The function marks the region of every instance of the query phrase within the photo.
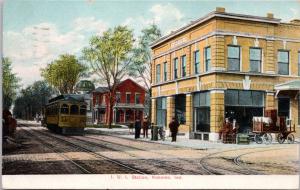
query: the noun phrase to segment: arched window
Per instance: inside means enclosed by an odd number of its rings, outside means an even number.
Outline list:
[[[73,115],[78,114],[78,110],[79,112],[78,107],[77,105],[71,105],[70,112],[70,114],[75,114]]]
[[[86,113],[86,107],[87,106],[83,105],[81,106],[80,107],[80,115],[85,115]]]
[[[61,112],[60,110],[61,114],[69,114],[69,108],[67,104],[63,104],[61,107]]]

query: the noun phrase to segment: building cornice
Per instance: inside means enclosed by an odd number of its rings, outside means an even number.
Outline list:
[[[185,43],[183,43],[166,51],[152,57],[154,58],[151,59],[156,59],[163,56],[170,54],[176,51],[206,39],[213,36],[231,36],[244,37],[258,39],[263,39],[269,41],[277,41],[275,40],[281,41],[292,42],[296,42],[300,43],[300,39],[296,38],[288,38],[277,36],[269,36],[259,35],[251,33],[235,32],[219,30],[215,30],[217,31],[211,32],[207,34]]]
[[[182,27],[175,31],[157,40],[149,46],[152,48],[159,45],[168,40],[174,37],[179,35],[188,30],[209,20],[213,18],[227,18],[241,20],[253,21],[258,22],[274,24],[280,24],[281,19],[272,18],[256,16],[239,14],[229,13],[220,13],[216,11],[214,11],[200,18],[195,21],[193,21],[189,24],[183,27]]]

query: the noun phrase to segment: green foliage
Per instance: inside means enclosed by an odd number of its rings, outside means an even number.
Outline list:
[[[129,67],[130,59],[130,55],[132,51],[133,43],[133,35],[132,31],[125,26],[118,26],[104,32],[102,36],[93,36],[90,40],[90,46],[83,49],[83,59],[89,63],[93,72],[99,76],[99,80],[107,85],[109,90],[110,94],[114,93],[117,85],[127,73]],[[110,96],[109,100],[111,108],[112,108],[114,100],[114,96]],[[112,113],[108,111],[109,122],[109,126],[111,126]]]
[[[58,90],[61,94],[68,93],[74,93],[74,88],[77,82],[79,81],[80,77],[84,76],[86,71],[87,71],[87,67],[81,64],[74,55],[64,54],[65,55],[60,55],[58,59],[53,61],[52,63],[48,64],[46,68],[42,69],[42,77],[51,85]]]
[[[54,89],[49,86],[46,81],[36,81],[35,83],[31,85],[26,88],[21,90],[20,94],[15,101],[15,104],[13,112],[16,117],[19,118],[28,119],[32,119],[36,114],[37,113],[41,113],[43,107],[54,92]]]
[[[130,70],[129,75],[142,80],[145,86],[147,87],[148,91],[150,91],[151,75],[151,50],[150,45],[156,40],[161,37],[161,32],[157,25],[154,24],[142,30],[142,34],[140,37],[138,42],[138,46],[133,50],[133,57],[132,62],[130,65]]]
[[[12,69],[11,64],[12,64],[9,58],[5,57],[7,58],[2,58],[3,79],[3,108],[6,109],[10,109],[12,103],[16,96],[16,92],[19,85],[18,83],[20,79],[15,75],[17,74],[12,73]]]

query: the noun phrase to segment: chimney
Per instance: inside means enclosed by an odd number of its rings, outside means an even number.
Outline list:
[[[225,13],[225,8],[223,7],[216,7],[216,12],[221,13]]]
[[[272,13],[267,13],[267,18],[273,19],[274,18],[274,14]]]

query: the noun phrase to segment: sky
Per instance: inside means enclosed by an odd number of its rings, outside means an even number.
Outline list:
[[[263,1],[254,0],[248,1],[244,0],[234,1],[225,0],[203,1],[199,0],[179,1],[163,1],[143,0],[137,1],[122,0],[116,1],[84,0],[5,0],[3,7],[3,55],[12,59],[13,72],[21,79],[23,89],[34,82],[42,79],[40,75],[40,69],[46,67],[46,65],[57,58],[61,54],[69,53],[80,57],[82,49],[89,45],[89,39],[94,35],[100,35],[107,29],[120,25],[126,25],[133,29],[135,38],[138,38],[142,29],[153,23],[157,24],[164,35],[183,26],[191,21],[199,18],[215,10],[216,7],[224,7],[227,12],[263,16],[270,12],[274,13],[274,17],[282,19],[282,22],[287,22],[293,19],[300,19],[300,0],[288,1],[277,1],[273,0]]]

